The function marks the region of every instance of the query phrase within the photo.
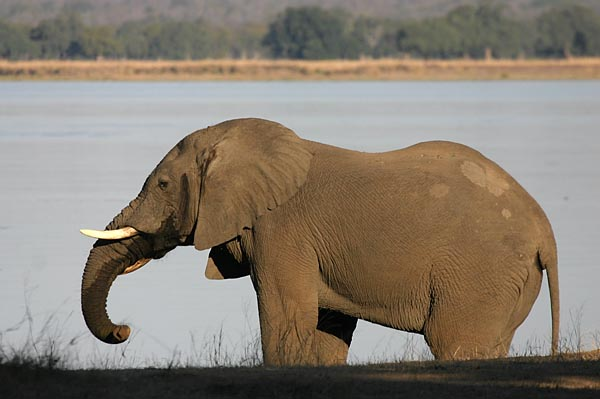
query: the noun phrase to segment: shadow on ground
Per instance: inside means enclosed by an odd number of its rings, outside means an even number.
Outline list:
[[[255,368],[207,368],[100,370],[54,370],[5,365],[0,366],[0,398],[84,398],[88,397],[149,398],[251,398],[266,397],[289,398],[377,398],[416,397],[420,399],[437,398],[600,398],[600,356],[590,360],[537,358],[520,358],[485,361],[447,362],[411,362],[366,366],[353,366],[329,368],[289,368],[285,369]]]

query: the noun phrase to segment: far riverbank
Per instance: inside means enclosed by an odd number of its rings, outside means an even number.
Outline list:
[[[186,61],[164,60],[143,61],[137,60],[99,60],[95,61],[53,60],[13,61],[0,60],[0,80],[81,80],[140,81],[254,81],[287,80],[311,81],[326,80],[397,80],[401,81],[438,80],[581,80],[600,79],[600,58],[574,58],[561,60],[423,60],[405,59],[325,60],[321,61],[287,60],[208,60]]]

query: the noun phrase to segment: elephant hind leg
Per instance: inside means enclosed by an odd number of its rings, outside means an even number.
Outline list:
[[[478,295],[463,296],[459,295],[447,299],[441,304],[434,305],[424,327],[425,338],[435,358],[441,360],[452,360],[475,359],[503,357],[507,355],[516,327],[513,321],[513,313],[518,301],[515,295],[505,292],[489,292]]]
[[[510,336],[510,340],[506,343],[508,349],[509,348],[516,330],[524,321],[529,314],[540,291],[543,276],[542,271],[537,262],[535,264],[531,265],[528,271],[527,277],[524,284],[504,331],[504,336]]]
[[[462,330],[458,328],[438,327],[434,325],[426,327],[425,338],[433,354],[437,360],[458,360],[479,359],[503,357],[507,355],[513,335],[512,333],[508,336],[503,336],[501,332],[502,328],[491,323],[493,325],[477,325],[471,323]]]
[[[529,262],[525,259],[509,262],[505,256],[499,264],[490,263],[486,273],[473,272],[474,268],[457,272],[447,268],[438,268],[441,272],[432,284],[432,297],[436,300],[431,305],[429,316],[425,324],[423,332],[432,352],[437,359],[462,359],[503,357],[507,355],[516,329],[525,320],[539,292],[542,276],[542,272],[536,262]],[[460,281],[460,284],[449,285],[448,281],[453,282]],[[440,278],[449,276],[453,278]]]
[[[318,321],[316,335],[316,343],[317,359],[319,364],[330,365],[345,364],[353,334],[357,324],[357,318],[343,314],[334,310],[319,308]]]

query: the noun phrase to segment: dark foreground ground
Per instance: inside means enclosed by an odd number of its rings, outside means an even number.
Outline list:
[[[408,362],[393,364],[328,368],[299,368],[277,369],[264,368],[148,369],[68,371],[0,365],[0,398],[257,398],[262,397],[285,398],[484,398],[600,398],[600,352],[583,359],[579,357],[555,359],[538,357],[518,358],[488,361],[448,362]]]

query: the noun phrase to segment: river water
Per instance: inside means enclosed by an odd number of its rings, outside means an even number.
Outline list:
[[[304,138],[362,151],[386,151],[429,140],[453,140],[478,149],[513,175],[543,206],[555,230],[559,251],[563,335],[572,342],[580,337],[584,347],[600,346],[600,263],[595,252],[600,246],[600,81],[552,82],[232,82],[214,83],[0,82],[0,345],[17,349],[24,343],[56,339],[75,365],[146,366],[193,359],[194,364],[214,364],[245,355],[258,330],[256,300],[249,279],[210,282],[203,277],[207,253],[181,247],[134,274],[119,278],[112,287],[108,308],[113,321],[127,321],[135,332],[129,344],[115,347],[99,343],[87,331],[79,308],[80,278],[92,240],[79,235],[79,228],[102,228],[138,192],[147,175],[170,148],[187,133],[227,119],[250,116],[271,119],[287,125]],[[360,321],[349,356],[353,363],[427,356],[423,338]],[[545,281],[535,306],[513,341],[514,353],[549,349],[550,315],[547,286]]]

